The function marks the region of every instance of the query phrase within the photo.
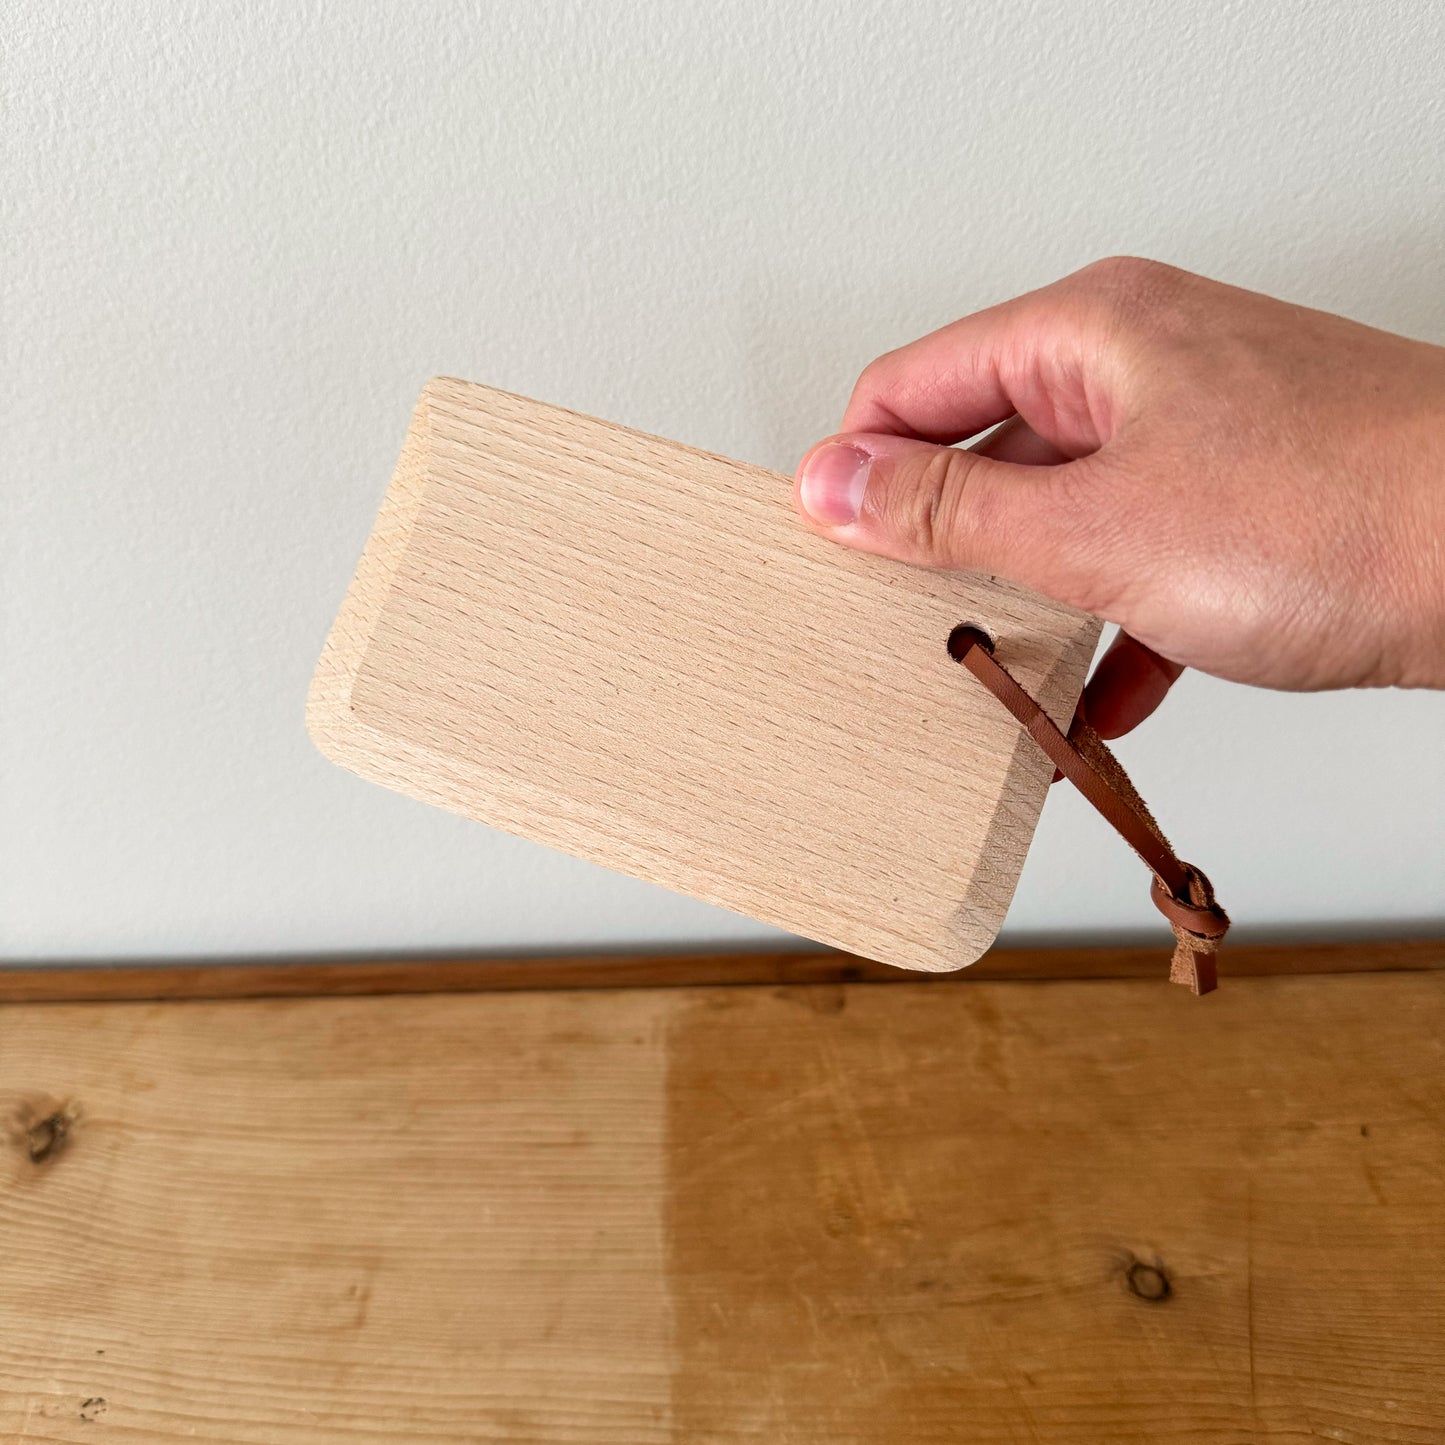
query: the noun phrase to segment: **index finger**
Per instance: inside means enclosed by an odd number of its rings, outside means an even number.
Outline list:
[[[1092,307],[1078,304],[1079,286],[1072,277],[967,316],[871,362],[855,385],[839,431],[904,435],[948,446],[1016,415],[1067,458],[1087,455],[1103,445],[1112,421],[1109,407],[1100,405],[1097,333]]]

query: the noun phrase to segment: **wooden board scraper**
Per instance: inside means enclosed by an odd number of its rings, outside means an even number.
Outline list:
[[[947,638],[960,623],[982,628],[1009,670],[1066,729],[1099,633],[1096,619],[990,576],[929,571],[847,550],[810,533],[794,514],[788,477],[479,385],[439,378],[424,388],[383,506],[311,684],[307,725],[324,754],[362,776],[469,817],[878,961],[928,971],[954,970],[977,959],[1002,925],[1054,766],[947,652]]]

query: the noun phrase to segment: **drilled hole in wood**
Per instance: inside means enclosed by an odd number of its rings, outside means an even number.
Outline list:
[[[971,624],[962,624],[952,629],[947,641],[947,650],[950,657],[960,663],[970,643],[978,645],[992,656],[995,645],[991,636],[981,628]]]

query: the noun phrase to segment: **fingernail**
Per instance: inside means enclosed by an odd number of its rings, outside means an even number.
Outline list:
[[[870,456],[857,447],[844,443],[828,443],[811,453],[800,478],[799,497],[803,508],[815,522],[828,527],[846,526],[856,521],[860,513],[871,464]]]

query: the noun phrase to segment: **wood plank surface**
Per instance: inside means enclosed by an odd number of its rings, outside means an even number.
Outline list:
[[[923,975],[832,950],[589,954],[269,961],[0,967],[0,1002],[106,1001],[490,992],[494,991],[774,984],[1032,981],[1063,979],[1161,978],[1167,969],[1167,948],[1156,946],[1073,948],[994,948],[966,971]],[[1221,957],[1224,978],[1445,969],[1445,938],[1310,943],[1231,943]]]
[[[1068,726],[1099,631],[1097,620],[994,577],[920,569],[835,546],[806,530],[792,510],[788,477],[481,386],[441,378],[426,386],[384,505],[312,683],[307,725],[327,756],[366,777],[490,824],[885,963],[936,972],[970,964],[991,944],[1007,911],[1053,768],[1000,705],[946,653],[949,633],[965,622],[995,639],[998,657],[1061,725]]]
[[[1334,1442],[1438,1443],[1445,1418],[1445,975],[1421,972],[1240,979],[1202,1003],[1160,981],[782,986],[173,1003],[6,1005],[0,1015],[0,1441],[209,1441],[240,1445],[394,1442],[778,1442],[857,1445]]]

